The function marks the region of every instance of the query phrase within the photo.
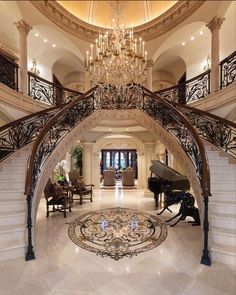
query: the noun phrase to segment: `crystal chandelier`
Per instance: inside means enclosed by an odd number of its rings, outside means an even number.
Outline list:
[[[112,29],[103,34],[99,33],[99,37],[95,42],[95,46],[91,44],[90,50],[86,52],[86,56],[85,67],[88,72],[91,79],[95,84],[103,84],[115,86],[119,88],[125,87],[126,85],[135,83],[138,84],[144,82],[145,78],[145,70],[147,58],[147,53],[145,50],[145,43],[140,36],[140,39],[134,38],[133,28],[126,29],[124,25],[121,22],[121,14],[120,1],[116,1],[115,17],[112,21]]]

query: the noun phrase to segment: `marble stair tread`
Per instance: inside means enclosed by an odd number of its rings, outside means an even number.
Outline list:
[[[3,204],[10,204],[8,203],[13,204],[22,204],[26,203],[26,200],[22,198],[23,199],[19,198],[13,198],[7,199],[5,196],[4,198],[0,198],[0,206]]]
[[[214,227],[211,228],[213,232],[221,233],[222,234],[226,235],[235,236],[236,239],[236,230],[231,228],[223,228],[214,226]]]
[[[6,247],[2,248],[0,248],[0,251],[8,250],[22,247],[25,247],[25,243],[20,242],[17,240],[12,240],[14,241],[9,241],[8,245]]]
[[[236,201],[226,201],[228,200],[224,201],[220,200],[210,199],[210,204],[219,205],[223,205],[230,206],[228,205],[235,206],[236,206]]]
[[[16,210],[12,211],[5,211],[1,212],[0,218],[3,217],[18,216],[25,216],[25,210]]]
[[[211,248],[212,251],[215,251],[223,253],[229,254],[233,256],[236,256],[236,250],[234,246],[220,244],[214,243],[213,244]]]
[[[4,226],[0,226],[0,236],[1,234],[2,233],[13,232],[25,230],[25,226],[23,225],[6,225]]]
[[[224,218],[231,219],[233,219],[231,218],[236,219],[236,212],[235,214],[229,213],[224,213],[212,212],[211,215],[213,217]]]

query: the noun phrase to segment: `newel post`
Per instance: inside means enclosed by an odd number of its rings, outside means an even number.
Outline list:
[[[208,210],[209,196],[210,194],[206,192],[204,192],[203,195],[204,209],[204,213],[203,226],[204,238],[203,253],[201,259],[201,264],[203,264],[209,266],[211,265],[211,260],[209,256],[208,244],[208,240],[209,236],[208,237],[209,227]]]
[[[27,203],[27,223],[28,237],[28,241],[27,250],[25,258],[26,261],[35,259],[35,256],[33,248],[32,239],[32,204],[32,192],[28,192],[27,195],[27,199],[26,197]]]

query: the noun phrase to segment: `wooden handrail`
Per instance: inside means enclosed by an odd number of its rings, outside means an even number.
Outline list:
[[[188,110],[192,112],[200,114],[204,116],[209,117],[217,121],[221,122],[221,123],[232,127],[236,129],[236,123],[235,123],[224,118],[218,116],[214,114],[192,107],[188,106],[189,105],[182,104],[175,102],[171,102],[174,106],[178,108],[185,109],[187,113],[187,109]]]
[[[49,120],[45,126],[40,132],[35,141],[33,145],[32,151],[27,165],[26,179],[25,186],[25,194],[28,195],[32,194],[32,177],[34,160],[37,152],[37,150],[40,144],[43,140],[47,133],[60,116],[64,114],[79,101],[83,100],[88,98],[88,95],[93,93],[97,86],[96,86],[91,89],[74,100],[63,107],[63,109],[50,119]]]
[[[236,55],[236,51],[234,51],[234,52],[225,58],[221,61],[220,62],[219,64],[221,65],[226,61],[235,55]]]
[[[34,117],[35,116],[49,112],[53,111],[54,110],[59,109],[59,107],[57,106],[55,106],[50,108],[37,112],[31,114],[18,119],[8,123],[0,127],[0,132],[1,132],[6,129],[15,125],[17,125],[29,119]]]
[[[193,137],[199,148],[200,156],[201,154],[202,166],[202,185],[203,195],[206,196],[211,196],[210,187],[210,174],[208,164],[206,157],[205,148],[203,143],[197,132],[188,119],[176,108],[170,103],[163,99],[159,96],[154,93],[143,86],[142,87],[146,93],[147,92],[151,97],[152,97],[158,100],[163,104],[169,108],[172,112],[178,116],[187,128],[191,133]]]

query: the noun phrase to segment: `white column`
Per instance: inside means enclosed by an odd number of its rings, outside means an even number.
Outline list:
[[[100,159],[99,161],[100,152],[94,151],[93,150],[92,157],[92,182],[94,185],[94,189],[98,190],[99,188],[100,190]]]
[[[224,20],[224,18],[220,18],[219,16],[215,16],[206,26],[210,29],[212,34],[211,43],[211,92],[213,92],[218,91],[219,87],[219,61],[220,63],[219,56],[219,31]]]
[[[144,143],[145,148],[146,152],[146,184],[148,180],[148,176],[149,177],[151,173],[149,168],[150,168],[151,164],[152,166],[151,160],[154,160],[155,158],[155,153],[154,155],[155,148],[155,144],[153,143]],[[149,193],[149,190],[148,191]]]
[[[146,182],[146,174],[145,157],[145,153],[143,152],[137,152],[137,159],[138,177],[138,190],[145,190],[147,186]]]
[[[152,91],[152,82],[153,76],[152,78],[153,63],[154,65],[153,60],[152,61],[151,59],[147,61],[147,67],[146,65],[147,69],[147,88]]]
[[[83,177],[86,185],[87,184],[91,184],[93,183],[92,176],[92,163],[93,151],[93,147],[94,143],[90,142],[86,142],[84,143],[83,144]]]
[[[92,85],[91,87],[91,80],[89,76],[89,72],[87,71],[85,71],[85,92],[86,92],[91,89]]]
[[[27,38],[29,31],[33,28],[27,24],[22,18],[20,21],[16,22],[15,23],[19,33],[19,64],[20,70],[19,68],[20,73],[19,78],[19,90],[25,94],[29,93],[28,92],[27,87],[27,76],[28,78],[27,71],[27,57],[28,59],[27,52]]]

